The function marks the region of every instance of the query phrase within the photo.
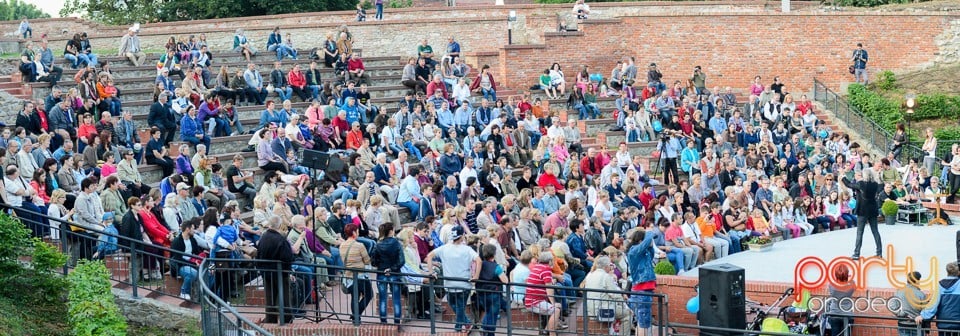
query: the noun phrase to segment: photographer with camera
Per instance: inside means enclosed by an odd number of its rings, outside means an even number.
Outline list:
[[[665,129],[660,135],[660,140],[657,149],[660,153],[661,157],[661,162],[664,175],[663,178],[663,182],[666,186],[670,184],[670,174],[672,174],[674,183],[679,183],[679,178],[677,162],[682,146],[679,139],[682,135],[681,132],[669,129]]]
[[[694,67],[694,71],[692,76],[690,79],[694,86],[697,95],[705,95],[709,94],[706,89],[705,80],[706,82],[706,75],[702,71],[701,67],[699,65]]]

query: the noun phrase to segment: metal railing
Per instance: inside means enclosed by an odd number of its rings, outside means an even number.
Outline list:
[[[151,298],[162,296],[180,297],[182,278],[176,278],[169,271],[178,264],[171,263],[171,256],[185,256],[191,258],[201,258],[196,255],[180,253],[169,248],[91,228],[80,231],[73,231],[71,227],[74,223],[20,208],[0,203],[0,210],[13,209],[21,223],[33,231],[34,236],[41,237],[57,232],[60,239],[56,240],[51,239],[47,241],[56,246],[68,257],[68,261],[62,269],[62,274],[67,275],[80,259],[102,259],[110,272],[110,280],[118,284],[115,288],[128,289],[134,298],[144,296]],[[260,335],[271,335],[237,312],[224,302],[202,281],[191,286],[191,298],[183,300],[195,304],[202,304],[201,322],[204,328],[204,335],[248,335],[250,331],[255,331]],[[116,237],[117,252],[108,255],[93,257],[100,236]],[[243,331],[239,332],[223,333],[228,330]]]
[[[827,87],[824,83],[814,78],[813,94],[814,100],[823,104],[825,108],[832,111],[835,116],[846,124],[851,132],[856,132],[874,148],[885,155],[889,150],[889,146],[893,141],[893,134],[876,123],[855,107],[849,104],[847,100]],[[911,159],[915,159],[922,164],[925,154],[919,145],[911,141],[908,136],[908,143],[902,147],[900,158],[901,163],[906,164]],[[960,141],[952,140],[948,141],[939,141],[935,153],[937,158],[943,158],[950,150],[952,145]],[[939,176],[940,165],[935,165],[937,171],[929,172],[932,176]]]
[[[927,321],[918,325],[912,319],[890,316],[886,316],[859,314],[826,314],[824,317],[824,328],[832,318],[838,322],[843,321],[837,324],[843,327],[842,335],[846,336],[859,335],[907,335],[922,336],[927,335],[948,334],[946,330],[940,330],[937,325],[944,323],[954,325],[960,325],[960,321],[934,320]],[[952,333],[957,332],[953,330],[948,330]]]
[[[662,294],[557,286],[535,286],[522,283],[491,284],[490,289],[484,289],[484,283],[462,278],[403,273],[389,273],[371,269],[359,269],[299,262],[288,264],[275,261],[207,258],[201,266],[201,274],[209,272],[210,276],[201,280],[205,282],[237,284],[242,286],[237,295],[220,304],[230,308],[231,313],[282,325],[303,321],[316,323],[333,328],[355,328],[377,324],[389,326],[403,326],[404,331],[434,334],[471,330],[508,335],[536,335],[541,332],[587,335],[610,335],[611,330],[618,329],[625,335],[633,334],[632,310],[626,302],[629,296],[642,296],[649,301],[653,333],[660,335],[668,335],[667,298]],[[538,313],[524,306],[524,292],[529,288],[541,288],[554,290],[555,314]],[[484,319],[492,312],[497,312],[498,318]],[[552,315],[557,319],[555,324],[550,320]],[[257,274],[249,277],[253,269]]]

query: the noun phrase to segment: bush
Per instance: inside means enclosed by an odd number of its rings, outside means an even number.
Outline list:
[[[884,5],[889,4],[896,4],[913,2],[914,1],[902,0],[840,0],[836,1],[836,5],[843,6],[866,7],[872,7]]]
[[[895,216],[898,212],[898,208],[897,204],[893,201],[888,199],[884,201],[881,207],[881,213],[885,216]]]
[[[127,329],[127,324],[114,300],[109,279],[110,273],[104,264],[98,261],[94,262],[82,260],[69,276],[70,283],[68,319],[72,328],[74,335],[83,336],[104,335],[108,336],[117,335],[126,335]]]
[[[656,264],[653,272],[657,275],[676,275],[676,270],[672,264],[667,260],[662,260]]]
[[[934,136],[939,140],[960,140],[960,126],[948,126],[950,127],[941,128],[936,130]]]
[[[848,88],[849,103],[854,107],[864,113],[867,117],[875,122],[884,129],[891,131],[895,130],[896,124],[903,120],[903,114],[899,103],[887,99],[879,94],[869,90],[865,86],[858,84],[851,84]]]
[[[0,214],[0,296],[22,300],[24,304],[48,303],[62,301],[63,290],[66,286],[64,279],[59,275],[61,267],[66,263],[67,257],[52,246],[37,238],[31,238],[29,230],[17,219],[4,214]],[[29,265],[24,265],[19,259],[29,260]]]
[[[886,70],[879,74],[879,78],[877,82],[876,81],[876,86],[882,90],[888,91],[893,90],[897,88],[896,77],[892,71]]]

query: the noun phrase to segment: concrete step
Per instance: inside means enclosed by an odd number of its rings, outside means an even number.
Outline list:
[[[219,52],[213,53],[212,61],[216,63],[245,62],[245,58],[239,53],[230,51],[228,52]],[[121,67],[133,67],[127,58],[113,55],[98,55],[98,62],[102,63],[106,62],[110,63],[113,69],[117,69]],[[276,54],[268,52],[261,52],[252,57],[250,61],[257,62],[268,62],[276,60]],[[161,53],[147,53],[145,63],[155,63],[159,60]],[[309,58],[310,49],[298,49],[298,55],[301,62],[309,62],[305,59]],[[62,61],[58,64],[64,65],[66,70],[70,67],[70,63],[61,57],[56,57]],[[354,49],[354,53],[362,56],[363,53],[361,49]],[[286,61],[293,61],[287,58]]]

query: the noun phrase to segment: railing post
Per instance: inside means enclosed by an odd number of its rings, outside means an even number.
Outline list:
[[[505,286],[505,290],[507,297],[507,301],[508,307],[506,307],[507,315],[506,313],[507,331],[507,335],[512,335],[512,318],[513,296],[511,295],[512,291],[512,285],[509,281]]]
[[[438,318],[442,318],[442,316],[436,316],[436,301],[434,285],[435,283],[435,278],[431,278],[427,285],[427,296],[429,300],[429,312],[431,317],[429,320],[430,335],[436,335],[436,321]],[[510,330],[509,323],[508,325],[508,336]]]
[[[584,336],[589,336],[589,330],[588,332],[589,322],[589,317],[587,308],[588,304],[587,293],[585,292],[581,292],[583,300],[580,305],[581,311],[582,322],[581,328],[583,329],[582,334]],[[575,292],[582,290],[578,288],[574,290],[574,294]],[[575,293],[574,298],[577,297]]]
[[[129,275],[131,280],[132,292],[131,294],[133,298],[138,298],[138,280],[140,272],[139,267],[139,259],[137,255],[138,249],[138,244],[134,242],[131,245],[130,254],[129,271]]]
[[[69,229],[69,226],[66,226],[67,230],[60,230],[60,249],[61,253],[68,257],[67,262],[65,262],[62,268],[63,270],[63,275],[67,277],[69,270],[69,261],[72,256],[68,253],[67,244],[71,237],[69,236],[73,233]],[[62,229],[65,226],[61,225],[60,225]]]
[[[283,276],[282,263],[276,262],[277,277],[277,281],[276,285],[279,289],[278,297],[275,300],[278,306],[279,316],[278,325],[284,325],[285,319],[284,303],[285,289],[283,285]]]
[[[352,298],[351,302],[353,307],[352,312],[353,310],[353,323],[355,326],[359,326],[361,321],[362,313],[363,313],[360,309],[360,305],[357,299],[359,295],[359,279],[358,272],[354,271],[352,276],[353,280]]]

